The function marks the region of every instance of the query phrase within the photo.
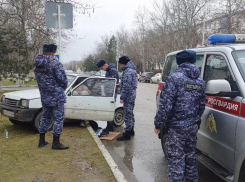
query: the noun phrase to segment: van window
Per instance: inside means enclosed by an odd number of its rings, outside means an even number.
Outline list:
[[[167,78],[168,75],[176,71],[176,70],[178,66],[176,62],[176,55],[171,55],[166,58],[166,62],[163,69],[162,77],[162,81],[165,82]],[[203,63],[204,59],[204,55],[197,55],[197,60],[195,64],[195,65],[199,67],[200,71],[201,70]]]
[[[224,79],[228,81],[230,83],[232,91],[239,91],[236,83],[234,79],[233,78],[226,61],[224,57],[221,55],[207,55],[207,60],[205,66],[204,79],[206,83],[211,80]]]
[[[162,80],[164,82],[165,82],[169,74],[175,72],[176,68],[177,70],[176,55],[171,55],[166,58],[166,62],[163,69]]]
[[[245,82],[245,50],[240,50],[238,51],[233,51],[233,52],[232,54],[237,64],[242,76]]]

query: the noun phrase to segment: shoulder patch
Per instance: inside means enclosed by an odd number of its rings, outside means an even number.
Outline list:
[[[47,69],[45,68],[39,68],[35,67],[34,72],[41,73],[46,73],[47,71]]]
[[[199,84],[186,83],[185,86],[185,90],[188,91],[195,91],[202,92],[203,88],[203,86]]]

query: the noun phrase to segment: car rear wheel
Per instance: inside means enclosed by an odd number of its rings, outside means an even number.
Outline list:
[[[39,127],[41,122],[42,115],[42,111],[40,111],[37,115],[34,121],[33,122],[33,128],[38,132],[39,131]],[[53,125],[53,120],[52,122],[48,129],[50,131],[52,129]]]
[[[124,114],[123,109],[118,109],[115,111],[114,120],[114,125],[117,126],[121,126],[124,122]]]

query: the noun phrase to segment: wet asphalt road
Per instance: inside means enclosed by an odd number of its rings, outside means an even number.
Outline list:
[[[129,141],[123,142],[118,142],[117,140],[109,141],[103,141],[104,144],[122,172],[125,176],[128,181],[131,182],[137,181],[142,182],[168,182],[167,171],[167,161],[163,154],[160,141],[157,136],[154,132],[154,128],[153,121],[155,115],[156,109],[156,92],[158,85],[156,84],[143,83],[139,83],[137,93],[137,98],[135,108],[135,131],[136,135]],[[224,182],[202,165],[200,163],[198,167],[199,168],[200,182]],[[124,125],[121,127],[117,127],[116,130],[122,132]],[[100,123],[101,127],[105,123]]]

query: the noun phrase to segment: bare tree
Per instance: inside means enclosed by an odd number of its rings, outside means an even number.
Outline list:
[[[145,72],[146,68],[146,59],[147,61],[146,52],[146,47],[145,40],[146,32],[148,28],[149,24],[149,12],[144,5],[143,7],[139,7],[135,14],[135,21],[137,30],[141,37],[140,38],[142,43],[141,58],[143,65],[143,72]]]

